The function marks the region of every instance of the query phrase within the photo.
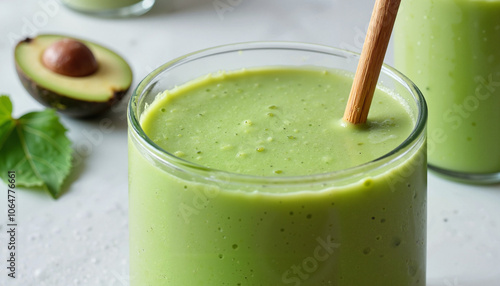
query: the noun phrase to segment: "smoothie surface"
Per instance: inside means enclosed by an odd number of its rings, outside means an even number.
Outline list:
[[[343,122],[342,118],[352,83],[352,76],[339,71],[308,68],[260,68],[212,74],[164,92],[149,106],[140,119],[141,125],[145,132],[155,143],[168,152],[193,163],[215,169],[244,174],[262,176],[291,176],[324,173],[344,169],[362,164],[383,156],[401,144],[411,133],[414,123],[408,111],[398,98],[379,89],[375,93],[367,123],[357,127]]]
[[[394,285],[403,286],[425,286],[426,188],[425,146],[423,142],[383,168],[383,174],[369,168],[362,178],[352,183],[324,180],[312,183],[272,184],[249,183],[230,180],[216,181],[170,165],[144,154],[144,146],[129,132],[130,255],[131,285],[180,286],[200,285],[209,286],[231,285],[250,286],[290,285],[313,286]],[[339,71],[270,68],[217,73],[195,80],[163,93],[143,112],[140,122],[147,135],[162,148],[179,157],[208,167],[246,174],[269,176],[290,176],[327,172],[354,166],[382,156],[402,143],[412,130],[414,120],[399,98],[379,89],[374,97],[367,125],[358,127],[343,124],[342,118],[353,77]]]

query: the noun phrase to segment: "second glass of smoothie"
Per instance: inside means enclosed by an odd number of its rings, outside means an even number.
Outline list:
[[[395,29],[395,66],[420,87],[429,105],[429,129],[428,152],[430,168],[447,177],[473,183],[500,183],[500,28],[500,0],[408,0],[402,2]]]
[[[261,285],[343,286],[362,285],[387,286],[425,285],[426,249],[426,105],[421,93],[409,80],[390,67],[383,68],[367,124],[353,127],[341,120],[359,58],[357,54],[328,47],[301,43],[242,43],[214,48],[187,55],[161,66],[141,82],[129,103],[130,285],[180,286]]]
[[[136,16],[141,15],[149,11],[153,6],[156,0],[60,0],[64,5],[73,10],[90,15],[105,17],[119,17]]]

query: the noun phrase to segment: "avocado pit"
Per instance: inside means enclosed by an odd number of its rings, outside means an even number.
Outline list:
[[[94,74],[98,69],[98,63],[93,53],[86,45],[79,41],[69,38],[65,38],[55,42],[44,51],[42,55],[42,62],[45,67],[54,72],[63,75],[73,77],[82,77]]]

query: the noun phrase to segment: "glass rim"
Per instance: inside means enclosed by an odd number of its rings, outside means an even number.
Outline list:
[[[425,131],[428,113],[426,101],[420,89],[406,76],[394,68],[384,63],[380,72],[395,80],[411,93],[418,112],[412,131],[398,146],[385,154],[368,162],[348,168],[329,172],[306,175],[286,176],[262,176],[243,174],[211,168],[180,158],[162,148],[151,140],[145,133],[140,124],[137,115],[138,101],[154,79],[164,72],[186,63],[211,56],[244,51],[267,50],[291,50],[311,52],[346,58],[353,58],[359,61],[360,54],[352,51],[324,45],[301,42],[275,41],[257,41],[255,42],[241,42],[216,46],[192,52],[169,61],[159,66],[142,79],[133,91],[128,104],[127,113],[127,118],[129,122],[129,131],[138,136],[139,140],[153,152],[156,158],[171,166],[182,167],[192,171],[205,173],[207,177],[220,175],[240,181],[262,183],[262,179],[274,184],[323,181],[327,179],[338,179],[362,174],[375,169],[381,168],[397,160],[404,154],[411,152],[411,148],[378,167],[380,162],[392,156],[409,147],[420,138]],[[166,155],[170,159],[166,162],[159,154]]]

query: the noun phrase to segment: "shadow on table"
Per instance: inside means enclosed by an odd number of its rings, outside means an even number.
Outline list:
[[[469,278],[451,277],[445,277],[443,278],[429,278],[427,281],[426,286],[500,286],[500,277],[481,278],[473,279]]]

